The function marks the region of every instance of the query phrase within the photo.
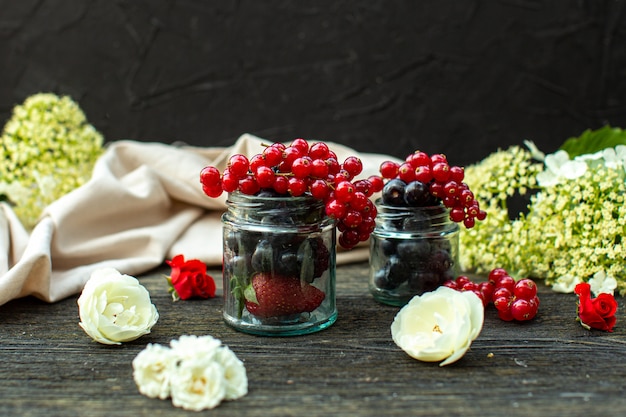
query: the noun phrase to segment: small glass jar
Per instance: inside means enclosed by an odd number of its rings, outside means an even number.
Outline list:
[[[227,210],[222,216],[223,230],[223,259],[224,317],[227,324],[243,332],[260,335],[275,336],[300,335],[322,330],[335,322],[337,315],[335,293],[336,253],[336,235],[334,221],[326,216],[323,202],[311,197],[252,196],[236,192],[228,195]]]
[[[403,306],[413,297],[435,289],[449,279],[455,279],[458,269],[459,235],[459,226],[449,218],[449,210],[443,206],[421,207],[397,207],[382,204],[379,199],[376,203],[378,211],[375,229],[370,238],[370,266],[369,289],[374,298],[381,303],[397,306]]]

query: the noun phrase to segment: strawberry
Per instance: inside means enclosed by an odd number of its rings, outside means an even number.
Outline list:
[[[245,305],[248,311],[255,316],[263,318],[287,316],[315,310],[321,304],[325,297],[325,293],[317,288],[293,276],[273,275],[266,273],[256,273],[251,280],[251,284],[245,289]]]

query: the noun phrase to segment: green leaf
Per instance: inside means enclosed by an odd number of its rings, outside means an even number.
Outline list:
[[[579,155],[590,154],[600,151],[607,148],[613,148],[618,145],[626,145],[626,131],[619,128],[614,128],[608,126],[595,130],[588,129],[580,135],[582,136],[570,138],[564,142],[560,149],[565,150],[569,155],[571,159]]]
[[[259,304],[256,295],[256,293],[252,285],[252,283],[245,288],[243,292],[244,298],[247,301],[255,304]]]

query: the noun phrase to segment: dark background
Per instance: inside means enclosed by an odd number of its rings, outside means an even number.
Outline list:
[[[452,163],[464,165],[478,160],[495,150],[530,139],[549,153],[569,137],[606,124],[626,128],[626,14],[624,1],[456,0],[287,1],[49,0],[0,0],[0,122],[5,123],[13,106],[38,91],[69,95],[84,109],[90,122],[110,141],[122,139],[169,142],[180,141],[203,146],[224,146],[246,132],[272,140],[288,141],[296,137],[339,142],[363,151],[378,152],[402,157],[416,149],[447,154]]]

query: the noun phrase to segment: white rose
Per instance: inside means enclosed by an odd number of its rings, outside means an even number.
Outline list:
[[[96,341],[105,344],[118,344],[136,339],[143,335],[150,333],[151,328],[157,321],[159,316],[155,306],[151,302],[148,291],[142,286],[136,278],[123,274],[112,268],[105,268],[94,271],[85,286],[78,300],[80,323],[81,328]]]
[[[170,391],[173,405],[189,410],[200,411],[204,409],[211,409],[220,404],[225,397],[226,391],[226,385],[224,381],[224,368],[218,363],[211,360],[200,360],[199,358],[195,360],[181,360],[170,377]]]
[[[187,335],[183,335],[176,339],[171,341],[170,344],[175,354],[179,359],[186,360],[192,360],[198,357],[200,357],[206,360],[211,360],[215,354],[217,350],[221,345],[221,341],[220,340],[208,335],[203,336]]]
[[[238,359],[234,352],[224,345],[218,351],[215,358],[218,363],[222,366],[224,371],[225,391],[225,400],[233,400],[242,397],[248,393],[248,384],[246,370],[242,361]]]
[[[484,307],[478,296],[471,292],[460,292],[443,286],[432,292],[427,292],[420,296],[416,296],[398,312],[391,326],[392,338],[397,345],[413,358],[429,362],[441,361],[440,366],[451,364],[462,357],[479,334],[482,328],[484,319]]]
[[[136,356],[132,363],[133,369],[133,377],[140,392],[148,397],[164,399],[168,398],[170,394],[170,377],[171,371],[176,363],[176,358],[171,349],[158,344],[148,344],[147,347]]]

